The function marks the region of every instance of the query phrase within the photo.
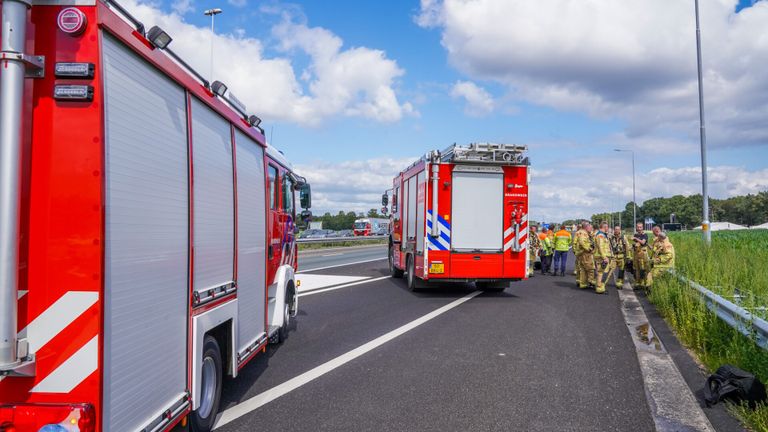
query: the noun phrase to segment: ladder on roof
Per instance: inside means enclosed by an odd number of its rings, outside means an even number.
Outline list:
[[[440,155],[441,162],[454,163],[470,162],[473,163],[498,163],[517,165],[529,165],[528,157],[525,154],[528,147],[510,144],[488,143],[473,143],[468,146],[462,146],[455,144],[445,149]]]

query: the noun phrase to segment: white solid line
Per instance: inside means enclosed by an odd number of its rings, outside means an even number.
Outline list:
[[[365,344],[289,380],[224,411],[217,416],[214,429],[227,424],[292,391],[353,360],[415,328],[479,295],[481,291],[475,291],[379,337]]]
[[[339,252],[338,253],[334,253],[326,254],[321,255],[321,257],[325,257],[336,256],[344,255],[343,253]]]
[[[323,267],[308,269],[303,269],[296,273],[297,274],[332,268],[348,266],[358,264],[371,262],[385,260],[389,258],[383,257],[381,258],[372,259],[366,260],[353,262],[335,265]]]
[[[321,288],[306,292],[298,294],[298,297],[302,297],[334,290],[355,286],[385,279],[391,278],[391,276],[384,276],[378,278],[368,279],[361,281],[346,284],[327,288]]]

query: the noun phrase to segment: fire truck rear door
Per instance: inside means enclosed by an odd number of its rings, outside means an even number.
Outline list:
[[[452,250],[459,252],[501,252],[503,238],[503,171],[497,167],[475,167],[458,165],[454,168],[452,185],[451,246]]]

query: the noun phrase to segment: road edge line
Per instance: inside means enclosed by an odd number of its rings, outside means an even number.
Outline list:
[[[392,278],[389,275],[376,278],[368,279],[335,286],[324,287],[316,289],[298,293],[299,298],[311,295],[340,289],[382,280],[385,279]]]
[[[367,353],[392,340],[449,311],[482,293],[481,291],[475,291],[408,323],[314,368],[238,404],[218,414],[215,421],[213,429],[217,429],[302,386]]]
[[[617,290],[623,316],[635,348],[642,377],[647,403],[657,432],[690,431],[698,431],[711,432],[715,431],[669,353],[655,334],[643,308],[629,282],[623,286],[628,289]],[[646,339],[653,338],[650,340],[642,340],[636,329],[647,324]],[[650,347],[657,344],[656,348]]]

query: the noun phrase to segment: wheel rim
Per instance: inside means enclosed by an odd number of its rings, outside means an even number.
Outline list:
[[[217,386],[216,365],[212,357],[207,357],[203,360],[202,369],[201,403],[198,411],[200,418],[208,418],[211,412],[214,403],[215,391]]]
[[[286,302],[286,304],[284,307],[284,321],[283,325],[287,330],[287,326],[288,328],[290,317],[289,306]]]
[[[409,257],[408,270],[408,282],[409,286],[413,286],[414,276],[414,268],[413,259]]]
[[[394,253],[392,248],[390,246],[388,256],[388,261],[390,273],[394,271],[394,256],[393,258]]]

